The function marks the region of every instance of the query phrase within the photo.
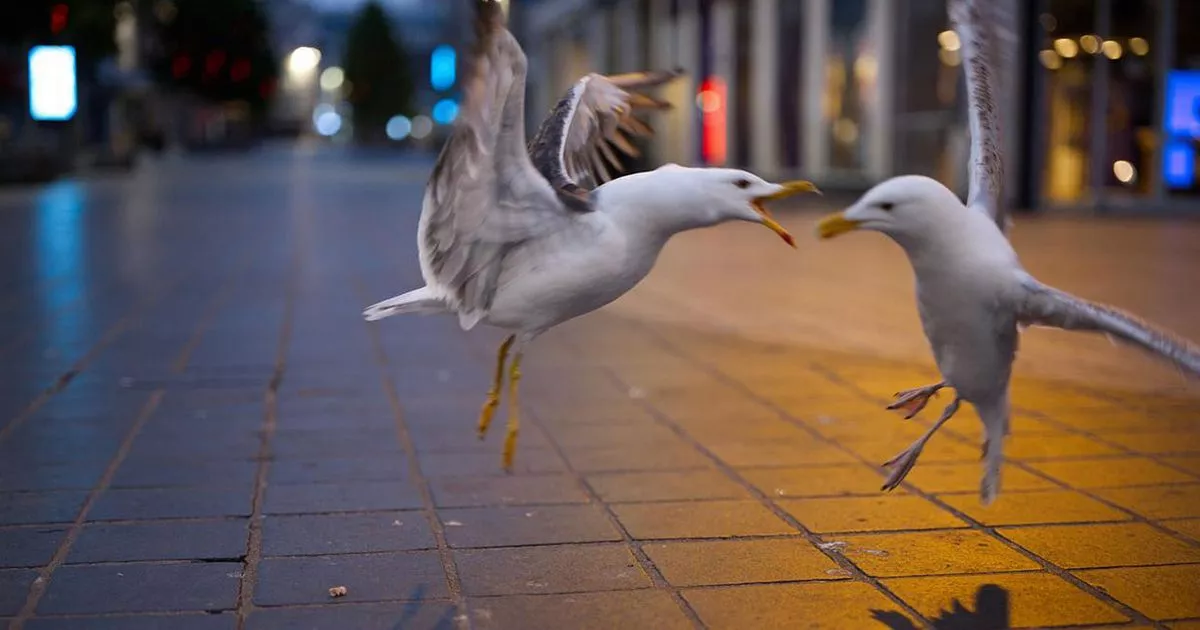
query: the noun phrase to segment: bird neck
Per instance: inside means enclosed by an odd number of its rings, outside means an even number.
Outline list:
[[[671,236],[684,231],[712,226],[720,223],[721,219],[716,212],[707,211],[705,200],[697,197],[696,191],[656,171],[622,177],[607,183],[596,190],[600,204],[616,223],[627,228],[627,232],[665,243]]]

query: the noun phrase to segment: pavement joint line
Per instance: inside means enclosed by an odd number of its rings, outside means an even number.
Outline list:
[[[726,463],[686,430],[654,405],[649,398],[642,398],[636,402],[650,414],[656,422],[675,433],[693,448],[706,457],[728,478],[739,485],[756,499],[758,504],[795,529],[800,537],[814,549],[828,558],[837,566],[849,574],[850,579],[868,584],[920,623],[929,626],[929,621],[918,611],[881,584],[877,578],[869,575],[843,555],[821,547],[822,537],[809,530],[796,518],[773,502],[770,497],[747,480],[734,468]],[[622,379],[616,369],[607,366],[602,368],[606,378],[627,392],[631,384]]]
[[[60,392],[113,342],[131,328],[150,307],[165,295],[176,289],[191,272],[181,272],[141,300],[140,300],[114,323],[109,326],[97,341],[90,345],[87,351],[73,363],[69,369],[57,377],[55,381],[42,390],[27,406],[0,428],[0,443],[4,442],[18,427],[22,425],[40,408],[54,396]]]
[[[262,395],[263,419],[259,434],[259,446],[256,457],[257,467],[251,497],[251,514],[249,520],[242,574],[239,580],[234,609],[237,630],[244,630],[249,616],[254,609],[253,595],[258,575],[258,569],[262,556],[262,545],[265,495],[272,458],[271,446],[277,423],[278,403],[277,395],[287,367],[288,350],[291,343],[299,291],[298,267],[301,261],[300,248],[292,244],[293,257],[285,287],[283,316],[280,325],[272,374]]]
[[[1151,619],[1146,615],[1077,577],[1072,573],[1009,539],[991,527],[950,506],[933,495],[925,492],[906,482],[902,485],[910,492],[932,502],[946,511],[970,524],[972,528],[982,532],[1037,563],[1046,570],[1121,612],[1137,623],[1145,624],[1165,630],[1166,626]],[[701,368],[725,383],[737,386],[744,394],[776,411],[780,418],[800,428],[820,440],[838,449],[869,466],[875,465],[836,440],[823,435],[773,402],[755,392],[717,367],[695,358],[692,354],[679,348],[676,343],[663,337],[653,325],[640,324],[652,340],[665,350]],[[816,364],[808,364],[809,368],[834,383],[851,386],[862,395],[862,390],[842,377]],[[883,590],[877,580],[871,584]],[[867,400],[875,401],[868,395]],[[891,597],[890,591],[884,591]]]
[[[456,609],[459,628],[470,628],[472,624],[453,552],[448,543],[445,528],[438,514],[430,482],[423,472],[417,454],[417,450],[406,422],[398,390],[392,380],[390,359],[377,327],[368,322],[363,322],[374,350],[375,360],[382,386],[391,406],[397,438],[401,444],[412,480],[420,494],[424,513],[435,541],[437,551],[450,595]],[[360,278],[354,278],[355,293],[362,299],[366,300],[366,292]]]
[[[131,451],[135,441],[141,431],[151,419],[167,392],[161,387],[148,394],[132,425],[128,428],[122,441],[96,485],[90,490],[63,540],[58,546],[50,562],[38,571],[39,575],[32,584],[22,608],[9,624],[8,630],[22,630],[25,624],[35,615],[37,606],[49,586],[55,571],[64,564],[72,546],[82,533],[87,515],[103,493],[108,489],[119,468]],[[209,307],[199,318],[189,338],[203,336],[232,293],[230,285],[226,285],[210,299]],[[188,357],[193,346],[186,343],[177,356],[170,369],[176,373],[186,367],[186,361],[179,361]]]

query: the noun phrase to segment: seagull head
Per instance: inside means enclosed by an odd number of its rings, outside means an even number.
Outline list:
[[[958,197],[941,183],[925,176],[903,176],[887,180],[873,187],[851,206],[842,211],[826,217],[817,224],[817,233],[820,238],[827,239],[856,230],[870,230],[884,233],[901,244],[924,241],[946,232],[945,225],[965,212]]]
[[[722,168],[691,168],[668,164],[656,170],[652,180],[663,194],[669,194],[677,202],[670,205],[688,215],[679,219],[698,225],[713,225],[734,220],[759,223],[776,233],[788,244],[795,248],[794,237],[773,218],[765,204],[804,192],[819,192],[811,182],[800,180],[778,183],[771,183],[747,171]]]

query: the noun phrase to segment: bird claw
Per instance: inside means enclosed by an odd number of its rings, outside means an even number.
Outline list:
[[[939,390],[946,386],[943,382],[934,385],[924,386],[902,391],[895,394],[896,400],[887,406],[887,410],[902,410],[906,412],[904,419],[910,419],[914,417],[925,408],[931,399],[937,397]]]
[[[913,469],[922,450],[923,445],[915,444],[884,463],[884,467],[895,467],[882,486],[881,490],[886,491],[890,491],[898,487]]]

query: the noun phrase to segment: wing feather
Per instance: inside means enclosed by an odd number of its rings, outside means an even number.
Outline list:
[[[949,0],[948,7],[950,26],[959,38],[966,83],[968,119],[971,136],[968,207],[976,208],[988,214],[1003,231],[1007,229],[1009,220],[1003,192],[1004,167],[999,105],[1014,85],[1011,75],[1013,68],[1011,53],[1015,49],[1017,0]]]
[[[478,42],[472,58],[472,70],[463,87],[463,100],[451,133],[433,168],[425,194],[417,237],[424,280],[459,312],[461,324],[469,329],[485,315],[494,297],[503,255],[520,242],[565,226],[571,219],[547,182],[533,166],[524,147],[524,95],[527,60],[518,43],[504,25],[499,4],[486,1],[478,4]]]
[[[1029,276],[1022,280],[1023,296],[1017,307],[1019,321],[1025,325],[1039,325],[1071,330],[1102,332],[1116,339],[1139,348],[1171,363],[1194,377],[1200,377],[1200,348],[1194,343],[1152,325],[1133,315],[1107,305],[1090,302],[1040,283]]]
[[[542,124],[529,146],[529,152],[535,166],[557,191],[569,191],[577,198],[578,192],[612,179],[613,171],[620,172],[624,169],[614,149],[635,158],[641,154],[622,131],[635,136],[651,136],[652,128],[633,114],[637,111],[670,109],[671,104],[640,91],[662,85],[681,75],[680,71],[666,72],[639,72],[606,76],[592,73],[582,78],[567,91]]]

